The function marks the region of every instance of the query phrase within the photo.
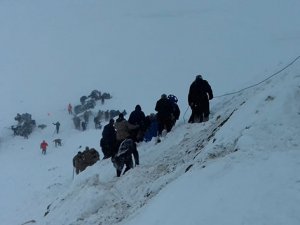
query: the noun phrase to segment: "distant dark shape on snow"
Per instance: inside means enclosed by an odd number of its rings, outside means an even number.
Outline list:
[[[101,92],[97,90],[93,90],[88,96],[85,95],[80,97],[80,103],[82,104],[74,106],[74,112],[76,115],[85,111],[89,109],[91,109],[95,107],[98,100],[101,100],[102,104],[104,104],[104,100],[106,99],[110,99],[113,97],[108,93],[104,92],[102,95]]]
[[[48,126],[44,124],[39,124],[41,125],[36,126],[41,129],[44,129]]]
[[[89,99],[85,101],[80,105],[76,105],[74,108],[74,112],[76,115],[85,111],[89,109],[91,109],[95,107],[96,105],[96,101],[93,99]]]
[[[89,97],[95,100],[96,101],[101,99],[101,92],[97,90],[93,90],[88,97]]]
[[[18,123],[17,125],[12,125],[11,128],[13,131],[13,133],[16,137],[16,135],[25,137],[26,139],[30,135],[36,126],[36,123],[34,119],[33,121],[31,114],[27,113],[21,114],[18,113],[15,119]]]
[[[91,166],[95,164],[100,158],[100,156],[98,152],[93,148],[89,149],[89,147],[86,147],[86,148],[83,152],[79,151],[73,158],[73,166],[75,170],[76,174],[78,174],[83,171],[89,166]]]
[[[62,139],[58,138],[56,139],[53,140],[53,141],[55,145],[55,147],[62,146]]]

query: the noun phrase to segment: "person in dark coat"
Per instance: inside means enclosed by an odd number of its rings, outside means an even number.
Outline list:
[[[100,141],[100,145],[102,149],[104,156],[103,160],[104,159],[112,157],[116,152],[116,131],[114,125],[114,119],[110,119],[109,123],[103,127],[102,137]]]
[[[133,155],[135,161],[135,165],[139,165],[139,155],[137,150],[136,143],[131,139],[125,139],[120,145],[118,151],[115,156],[113,156],[111,160],[112,160],[113,164],[116,169],[117,178],[118,177],[120,177],[122,173],[124,166],[126,166],[124,171],[123,174],[123,176],[126,172],[134,167],[132,156]]]
[[[129,123],[135,125],[139,125],[139,127],[137,129],[133,130],[132,131],[131,135],[134,140],[134,141],[138,142],[143,141],[144,134],[146,129],[145,124],[145,118],[146,118],[144,113],[142,110],[140,105],[136,105],[135,110],[131,112],[131,113],[128,120]]]
[[[56,133],[58,134],[59,133],[60,123],[58,121],[55,123],[52,124],[55,125],[56,129]]]
[[[169,96],[168,94],[168,99],[169,99],[172,105],[172,114],[171,119],[172,127],[175,126],[176,121],[179,119],[180,113],[180,109],[177,103],[178,101],[177,97],[174,95],[170,94]]]
[[[157,111],[158,132],[158,135],[161,135],[163,130],[166,129],[167,132],[170,132],[172,127],[172,116],[173,108],[171,103],[167,97],[167,95],[166,94],[162,94],[160,99],[156,102],[155,110]]]
[[[210,112],[209,105],[209,100],[213,99],[213,93],[211,87],[207,81],[203,79],[201,75],[197,75],[195,80],[190,86],[188,97],[188,103],[192,110],[192,113],[190,118],[188,122],[191,123],[208,121]]]

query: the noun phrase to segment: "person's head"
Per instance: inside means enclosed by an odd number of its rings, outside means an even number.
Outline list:
[[[161,97],[161,99],[166,99],[167,97],[167,95],[166,94],[162,94]]]
[[[124,119],[124,114],[122,113],[120,113],[119,116],[120,119]]]
[[[111,125],[115,123],[113,122],[115,122],[113,118],[111,120],[110,118],[109,124],[111,124]]]
[[[141,106],[140,105],[136,105],[135,110],[140,111],[141,111]]]
[[[202,75],[196,75],[196,80],[202,80],[202,78],[203,80]]]

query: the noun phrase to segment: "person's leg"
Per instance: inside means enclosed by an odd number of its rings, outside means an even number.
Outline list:
[[[131,155],[130,158],[127,159],[125,163],[126,167],[123,173],[123,175],[129,170],[133,168],[133,163]]]
[[[188,121],[188,123],[194,123],[194,109],[192,109],[192,112],[190,117]]]

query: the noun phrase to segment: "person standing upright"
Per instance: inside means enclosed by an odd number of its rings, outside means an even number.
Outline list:
[[[170,132],[172,128],[172,117],[173,109],[171,101],[168,99],[166,94],[162,94],[160,99],[156,102],[155,111],[157,111],[158,130],[158,134],[159,136],[162,135],[162,131],[165,130],[168,132]]]
[[[40,145],[41,150],[42,148],[42,154],[44,154],[45,156],[48,144],[44,139]]]
[[[68,105],[68,113],[71,114],[73,113],[72,108],[72,106],[70,102]]]
[[[139,128],[136,129],[131,131],[132,138],[134,141],[139,142],[143,141],[144,135],[146,129],[145,127],[146,117],[143,111],[142,110],[140,105],[136,105],[135,110],[131,112],[131,113],[128,120],[129,123],[135,125],[139,125]]]
[[[209,85],[208,81],[204,80],[201,75],[197,75],[196,78],[190,86],[188,97],[188,101],[190,108],[191,106],[192,112],[191,116],[189,119],[188,123],[203,122],[208,121],[210,112],[209,101],[209,100],[213,99],[213,93],[210,85]]]
[[[55,123],[52,124],[55,125],[56,129],[56,133],[58,134],[59,133],[60,123],[58,121]]]
[[[112,157],[116,152],[116,131],[114,125],[114,119],[110,119],[109,123],[103,127],[102,137],[100,141],[100,146],[104,155],[104,159]]]

